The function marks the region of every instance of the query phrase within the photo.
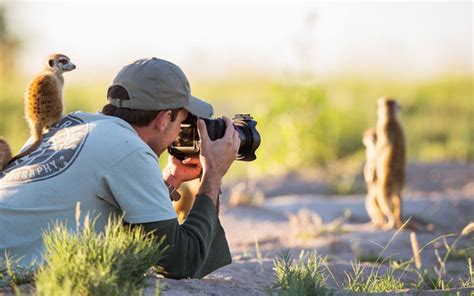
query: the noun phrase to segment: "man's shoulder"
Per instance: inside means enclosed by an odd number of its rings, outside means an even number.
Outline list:
[[[80,111],[76,111],[69,114],[66,116],[72,118],[76,118],[85,124],[90,124],[93,130],[107,130],[110,136],[113,136],[113,133],[123,129],[127,131],[125,134],[129,134],[135,137],[138,135],[134,128],[130,124],[123,120],[117,117],[105,115],[99,112],[95,113],[84,112]],[[121,132],[117,135],[124,136]]]
[[[99,112],[94,113],[81,111],[76,111],[71,113],[65,116],[80,118],[79,119],[82,121],[87,123],[94,122],[111,122],[124,125],[129,125],[128,123],[121,119],[113,116],[109,116]]]
[[[106,148],[104,151],[111,155],[120,154],[120,155],[127,154],[133,151],[141,150],[144,152],[154,154],[147,144],[140,138],[134,128],[127,122],[119,118],[98,113],[76,112],[67,115],[78,117],[85,123],[90,125],[89,130],[88,141],[96,152],[98,147]]]

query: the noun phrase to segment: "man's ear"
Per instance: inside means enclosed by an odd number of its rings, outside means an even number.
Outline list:
[[[160,131],[164,131],[167,127],[171,121],[171,110],[162,110],[164,111],[159,111],[154,120],[153,119],[153,124],[155,128],[156,128]]]

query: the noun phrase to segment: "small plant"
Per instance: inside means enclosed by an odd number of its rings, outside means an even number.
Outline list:
[[[453,288],[453,283],[452,279],[446,279],[442,276],[439,276],[439,273],[435,272],[435,276],[427,270],[425,269],[423,274],[420,274],[419,283],[416,285],[419,287],[432,290],[444,290],[448,289]]]
[[[262,272],[264,271],[263,266],[263,258],[260,249],[259,242],[257,236],[255,236],[255,247],[256,257],[259,264],[260,272]]]
[[[464,288],[473,287],[474,287],[474,270],[472,264],[472,257],[468,258],[468,266],[467,264],[468,271],[468,275],[467,279],[463,280],[462,278],[459,279],[462,287]]]
[[[276,280],[276,284],[279,290],[277,294],[282,295],[333,295],[332,290],[326,286],[326,274],[322,267],[325,263],[325,259],[318,256],[314,253],[308,255],[303,252],[301,252],[298,262],[294,263],[288,250],[274,259],[274,269]]]
[[[15,286],[23,284],[32,282],[34,278],[35,268],[34,269],[35,264],[34,262],[28,267],[24,267],[20,264],[21,258],[11,257],[6,253],[3,260],[0,258],[0,287],[10,287],[14,288]]]
[[[121,219],[110,219],[103,234],[92,231],[95,223],[86,218],[82,232],[70,232],[65,224],[58,224],[43,235],[46,264],[41,267],[36,276],[36,287],[39,295],[124,295],[137,294],[145,285],[145,272],[163,256],[164,248],[161,242],[156,242],[153,236],[149,234],[145,234],[141,228],[124,227]]]
[[[471,258],[472,248],[460,249],[455,248],[457,243],[461,237],[469,235],[474,229],[474,223],[471,222],[470,224],[466,225],[460,234],[449,234],[438,237],[432,240],[419,249],[415,234],[411,234],[411,240],[414,256],[404,265],[405,271],[410,270],[409,265],[415,261],[416,269],[411,269],[418,277],[418,282],[412,286],[417,289],[421,289],[444,290],[454,288],[454,279],[447,277],[446,266],[447,259],[457,260],[463,257],[468,259],[468,266],[469,274],[467,280],[459,279],[462,287],[469,286],[472,282],[472,273]],[[446,250],[444,256],[440,256],[438,249],[434,250],[438,265],[433,267],[432,270],[424,268],[421,272],[421,259],[416,257],[428,246],[441,239]],[[445,238],[457,236],[450,245]]]
[[[436,277],[430,277],[428,273],[425,270],[424,278],[426,283],[430,289],[434,289],[445,290],[453,287],[453,279],[446,279],[446,263],[449,258],[454,257],[454,259],[459,256],[458,252],[459,252],[456,248],[456,244],[462,236],[466,236],[473,231],[474,227],[474,223],[470,223],[464,228],[451,245],[447,243],[446,237],[447,236],[443,237],[444,246],[446,250],[445,256],[441,257],[437,249],[435,249],[435,253],[439,266],[435,266],[433,267]]]
[[[346,281],[344,285],[345,289],[355,292],[366,292],[370,293],[375,292],[385,292],[404,289],[405,287],[403,282],[395,277],[393,269],[388,269],[387,273],[380,275],[379,273],[379,269],[375,270],[373,268],[368,276],[364,275],[365,268],[361,264],[359,260],[355,263],[351,262],[352,272],[345,272],[346,276]]]

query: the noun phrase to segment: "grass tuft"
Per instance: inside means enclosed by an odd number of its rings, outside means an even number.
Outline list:
[[[351,262],[352,270],[351,272],[345,272],[346,276],[346,281],[344,284],[344,288],[349,291],[370,293],[375,292],[384,292],[400,290],[405,288],[404,283],[399,279],[395,277],[393,269],[388,269],[388,272],[381,274],[379,273],[379,269],[375,270],[373,268],[369,275],[364,275],[365,267],[361,265],[360,261],[355,262],[357,263]]]
[[[325,259],[318,256],[314,253],[308,255],[307,253],[301,252],[298,262],[294,263],[290,253],[288,250],[274,259],[274,269],[279,295],[333,295],[333,291],[326,286],[326,274],[322,267],[325,265]]]
[[[474,270],[472,264],[472,259],[470,256],[468,259],[467,269],[468,267],[468,272],[467,279],[464,279],[460,278],[459,280],[462,288],[474,287]]]
[[[165,249],[161,242],[156,242],[152,235],[144,233],[142,229],[137,227],[123,226],[122,220],[111,218],[103,234],[94,232],[94,221],[84,223],[84,228],[79,232],[71,232],[65,224],[59,223],[43,235],[45,250],[45,263],[38,271],[36,278],[36,286],[38,295],[127,295],[140,293],[145,284],[145,272],[161,258]]]
[[[35,273],[34,262],[28,267],[24,267],[20,264],[21,258],[13,257],[10,256],[6,253],[4,257],[0,259],[0,287],[10,287],[14,288],[19,285],[33,282]]]

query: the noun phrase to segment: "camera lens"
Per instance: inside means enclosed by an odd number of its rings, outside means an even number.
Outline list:
[[[260,135],[256,129],[257,122],[248,114],[236,114],[233,119],[233,127],[238,132],[240,140],[240,145],[237,156],[237,160],[246,161],[252,161],[256,159],[255,151],[259,147],[261,140]],[[169,153],[181,160],[189,156],[198,155],[200,151],[200,148],[198,144],[199,138],[196,124],[197,118],[190,114],[186,120],[182,124],[179,136],[172,145],[168,148]],[[213,141],[221,138],[224,136],[226,128],[226,122],[221,118],[216,119],[203,119],[206,125],[209,137]]]
[[[256,159],[255,151],[259,147],[261,139],[260,140],[260,135],[256,129],[256,121],[248,114],[238,114],[234,116],[233,121],[234,129],[239,133],[239,137],[241,141],[237,157],[237,160],[246,161],[251,161]],[[205,119],[205,121],[209,136],[211,140],[215,140],[223,137],[225,132],[226,126],[225,121],[220,118],[216,119]]]

